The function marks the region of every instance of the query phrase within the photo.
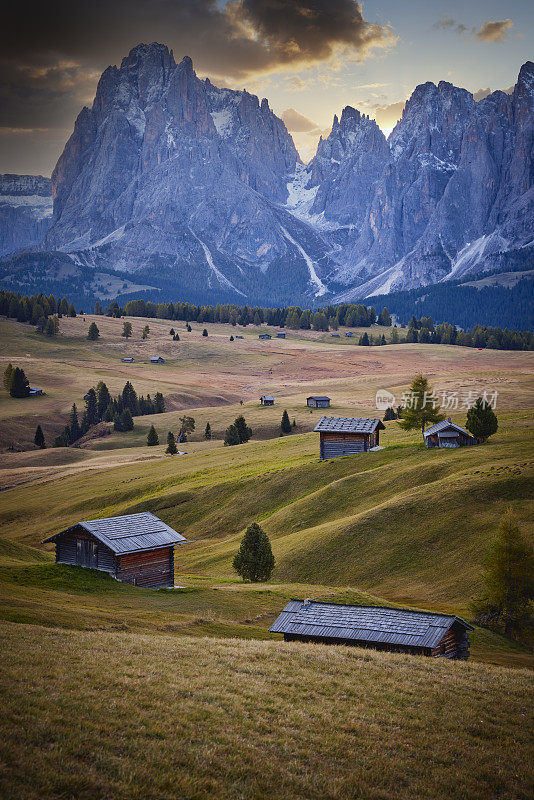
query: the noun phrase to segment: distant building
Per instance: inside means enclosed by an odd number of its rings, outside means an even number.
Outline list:
[[[346,332],[345,335],[347,337],[353,337],[354,333],[353,335],[353,332],[348,331],[350,332]]]
[[[80,522],[47,539],[43,543],[54,542],[56,547],[56,563],[75,565],[107,572],[118,580],[145,587],[174,587],[174,547],[188,540],[149,512],[135,514]]]
[[[340,338],[341,334],[339,333],[331,333],[331,336],[336,338]]]
[[[151,357],[150,358],[150,362],[153,363],[165,363],[164,359],[160,356],[153,356]]]
[[[235,337],[235,339],[244,339],[244,336],[242,335],[237,334]]]
[[[44,395],[44,391],[42,388],[36,387],[30,387],[29,390],[29,396],[39,396]]]
[[[286,332],[282,331],[277,331],[276,334],[277,338],[285,339],[286,337]]]
[[[271,340],[271,335],[267,333],[261,333],[263,334],[259,334],[258,338],[264,340]]]
[[[268,396],[262,395],[260,398],[260,404],[264,406],[273,406],[275,403],[275,398],[272,396]]]
[[[359,646],[382,650],[466,660],[469,655],[469,632],[474,628],[458,616],[383,607],[363,606],[316,602],[309,600],[290,600],[269,630],[273,632],[283,633],[285,641],[300,641]]]
[[[134,362],[134,358],[132,357],[124,357],[126,358],[122,358],[122,362],[125,363],[130,363]]]
[[[379,419],[345,418],[330,417],[322,416],[313,431],[320,433],[320,459],[323,460],[368,451],[372,448],[379,446],[379,431],[386,428]]]
[[[325,408],[330,406],[330,398],[326,396],[311,396],[307,398],[307,406],[317,408]]]
[[[451,422],[451,417],[428,428],[423,434],[424,440],[427,448],[437,447],[442,448],[446,447],[453,448],[479,444],[478,440],[461,427]]]

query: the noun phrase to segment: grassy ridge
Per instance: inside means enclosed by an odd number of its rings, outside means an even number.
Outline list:
[[[52,797],[105,798],[143,800],[147,797],[226,800],[237,797],[295,800],[334,800],[351,797],[364,800],[449,798],[453,800],[527,800],[531,788],[530,733],[532,728],[531,675],[526,672],[338,647],[230,640],[206,640],[110,632],[73,632],[4,624],[0,626],[0,677],[4,710],[0,723],[0,752],[3,766],[2,795],[7,800],[33,800]],[[24,679],[32,675],[31,691]]]

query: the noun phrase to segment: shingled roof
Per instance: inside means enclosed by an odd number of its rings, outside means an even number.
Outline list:
[[[352,418],[346,418],[330,417],[322,416],[314,429],[315,432],[357,433],[373,433],[376,428],[386,429],[380,419]]]
[[[471,435],[465,430],[451,421],[450,419],[446,419],[435,424],[422,433],[424,437],[437,433],[443,435],[443,431],[448,430],[446,429],[451,428],[458,432],[463,434],[468,437]]]
[[[326,603],[293,599],[286,606],[269,630],[273,632],[310,637],[350,640],[355,641],[430,648],[435,647],[456,621],[467,630],[473,630],[472,626],[457,616],[384,607],[362,606]]]
[[[135,514],[81,522],[43,541],[43,543],[54,542],[60,537],[79,526],[83,528],[116,554],[124,554],[166,547],[188,541],[186,538],[167,525],[151,512],[144,512]]]

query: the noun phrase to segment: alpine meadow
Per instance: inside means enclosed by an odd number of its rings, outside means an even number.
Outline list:
[[[380,0],[228,0],[154,4],[141,0],[60,4],[11,10],[1,35],[0,216],[0,522],[0,798],[8,800],[488,800],[526,800],[532,796],[534,633],[534,241],[534,65],[531,59],[534,13],[518,0],[503,9],[493,2],[442,7]]]

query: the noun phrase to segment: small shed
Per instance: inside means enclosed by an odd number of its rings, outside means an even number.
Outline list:
[[[338,338],[340,338],[341,334],[339,333],[331,333],[331,337]]]
[[[44,391],[42,388],[36,387],[30,387],[29,390],[29,396],[40,396],[44,395]]]
[[[161,363],[159,364],[165,363],[164,359],[160,356],[153,356],[151,357],[150,358],[150,362],[153,363]]]
[[[477,439],[469,434],[466,430],[453,423],[450,417],[426,429],[423,434],[425,444],[427,448],[440,447],[455,448],[463,446],[475,445],[479,443]]]
[[[374,447],[379,447],[379,431],[386,428],[380,419],[326,417],[322,416],[313,431],[320,433],[320,459],[323,460],[368,451]]]
[[[242,335],[237,334],[235,337],[235,339],[244,339],[244,336]]]
[[[120,360],[124,363],[130,363],[134,362],[134,358],[132,357],[125,357]]]
[[[286,338],[286,332],[284,331],[277,331],[276,334],[277,338],[284,339]]]
[[[330,406],[331,401],[329,397],[325,396],[311,396],[307,398],[307,406],[315,408],[326,408]]]
[[[269,630],[273,632],[283,633],[285,641],[300,641],[361,646],[381,650],[466,660],[469,655],[469,632],[474,628],[458,616],[393,608],[337,604],[293,599],[288,603]]]
[[[353,337],[354,333],[353,335],[353,332],[348,331],[350,332],[346,332],[345,335],[347,337]]]
[[[186,542],[185,538],[149,511],[135,514],[80,522],[47,539],[43,543],[54,542],[56,547],[56,563],[68,564],[95,569],[109,573],[118,580],[139,586],[155,588],[165,586],[174,587],[174,546]]]
[[[259,334],[258,338],[262,340],[271,340],[271,335],[267,333],[261,333],[263,334]]]
[[[273,406],[275,403],[275,398],[272,396],[261,395],[260,400],[260,404],[264,406]]]

